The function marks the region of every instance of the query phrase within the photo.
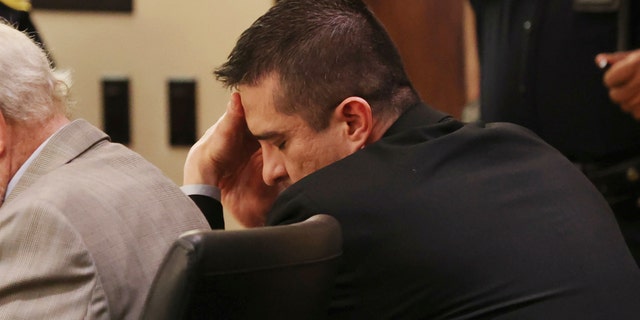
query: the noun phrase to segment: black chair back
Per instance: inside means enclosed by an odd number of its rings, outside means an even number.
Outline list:
[[[342,237],[339,224],[333,217],[326,215],[316,215],[302,222],[287,225],[228,231],[220,230],[196,230],[181,235],[167,254],[157,273],[149,293],[141,319],[321,319],[326,317],[340,257],[342,253]]]

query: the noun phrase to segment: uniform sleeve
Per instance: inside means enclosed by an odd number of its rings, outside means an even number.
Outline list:
[[[62,214],[44,204],[32,204],[25,208],[3,207],[0,211],[0,315],[7,319],[63,319],[108,318],[108,305],[97,276],[93,261],[80,236]]]

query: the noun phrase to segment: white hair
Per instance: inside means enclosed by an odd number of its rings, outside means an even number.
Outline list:
[[[57,72],[52,68],[46,53],[30,37],[10,26],[6,21],[0,20],[0,111],[8,121],[20,122],[41,121],[58,114],[66,114],[68,90],[70,85],[68,72]]]

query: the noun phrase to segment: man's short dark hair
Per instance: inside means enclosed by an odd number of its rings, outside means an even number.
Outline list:
[[[396,48],[383,27],[363,2],[358,0],[281,0],[242,34],[227,61],[215,71],[216,77],[228,87],[235,87],[239,85],[256,85],[267,76],[278,75],[280,90],[273,95],[277,110],[286,114],[299,114],[315,129],[319,131],[327,127],[332,110],[348,96],[359,96],[368,101],[376,116],[397,115],[419,99],[407,76]]]

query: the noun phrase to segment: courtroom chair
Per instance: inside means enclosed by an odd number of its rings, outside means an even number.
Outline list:
[[[150,289],[141,318],[150,320],[177,319],[319,319],[326,318],[335,278],[342,253],[342,236],[339,221],[328,215],[316,215],[304,221],[288,225],[274,226],[237,230],[198,230],[187,232],[179,237],[165,256]]]

